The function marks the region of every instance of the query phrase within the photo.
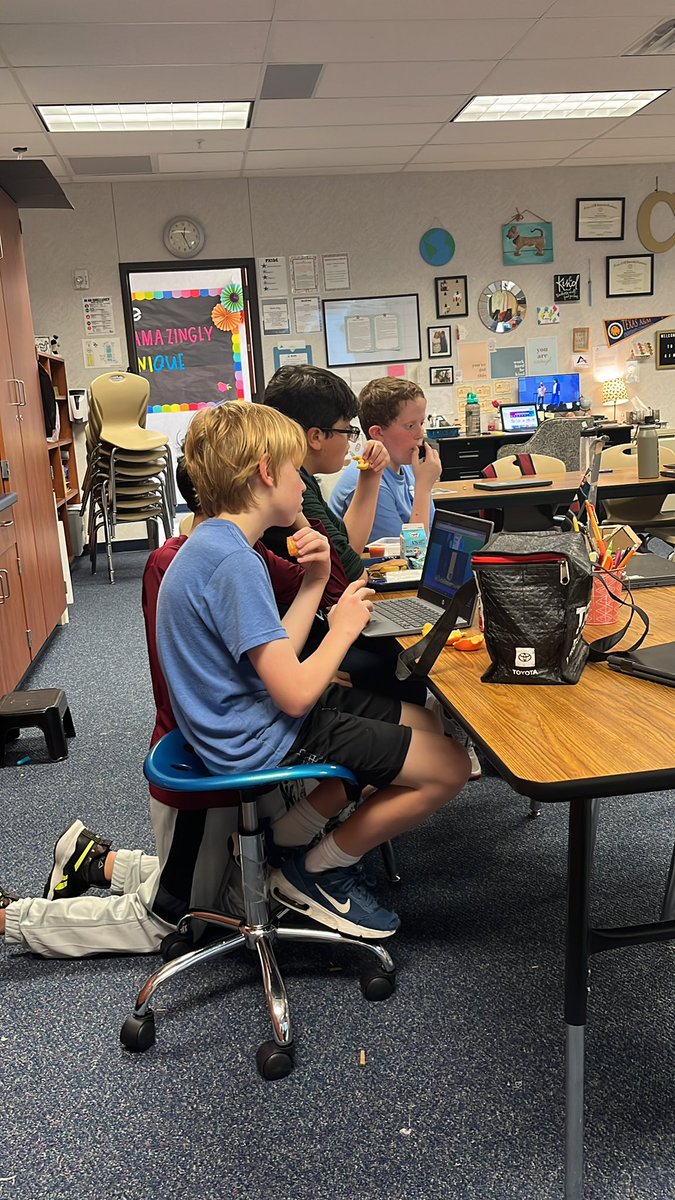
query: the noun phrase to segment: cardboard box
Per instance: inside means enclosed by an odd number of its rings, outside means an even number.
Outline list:
[[[600,528],[604,540],[614,553],[620,550],[627,550],[641,545],[641,539],[629,525],[603,524]]]

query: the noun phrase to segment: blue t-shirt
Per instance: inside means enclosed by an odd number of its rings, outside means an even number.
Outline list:
[[[293,744],[304,718],[289,717],[277,707],[245,653],[250,649],[288,636],[280,621],[269,574],[261,558],[234,523],[214,517],[198,527],[170,565],[160,587],[157,611],[157,647],[177,724],[211,772],[250,771],[278,765]]]
[[[413,506],[415,487],[414,471],[411,465],[407,464],[401,467],[400,473],[388,466],[383,473],[380,485],[377,507],[373,525],[368,541],[399,536],[403,524],[409,523]],[[334,489],[328,505],[336,515],[343,517],[353,498],[359,475],[358,466],[351,462],[341,475]],[[435,510],[432,500],[430,506],[430,524],[433,519]]]

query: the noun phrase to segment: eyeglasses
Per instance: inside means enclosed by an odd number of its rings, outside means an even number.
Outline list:
[[[352,425],[347,428],[327,427],[320,427],[322,432],[326,433],[327,435],[334,434],[341,434],[346,435],[349,441],[353,443],[357,442],[362,437],[360,428]]]

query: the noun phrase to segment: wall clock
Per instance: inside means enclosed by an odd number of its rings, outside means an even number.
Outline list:
[[[527,309],[526,297],[522,290],[515,282],[508,280],[497,280],[487,285],[482,291],[478,301],[478,313],[485,326],[494,333],[507,333],[516,328],[524,319]]]
[[[179,258],[190,258],[198,254],[205,244],[205,233],[203,228],[194,218],[179,216],[170,220],[165,227],[163,234],[164,243],[169,252]]]

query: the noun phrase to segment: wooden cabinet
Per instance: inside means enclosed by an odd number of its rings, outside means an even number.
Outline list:
[[[31,653],[27,636],[27,626],[13,515],[13,507],[0,511],[0,648],[0,695],[13,690],[17,682],[25,673],[31,663]]]
[[[59,356],[41,353],[37,355],[38,363],[49,375],[54,389],[59,417],[58,436],[55,441],[47,441],[53,490],[56,500],[58,518],[63,525],[69,560],[73,562],[74,554],[66,506],[80,504],[80,495],[76,457],[68,401],[68,393],[65,361]]]
[[[58,622],[66,606],[65,587],[62,570],[44,418],[39,383],[32,322],[19,216],[15,204],[0,190],[0,487],[4,493],[15,492],[18,498],[12,510],[16,544],[21,571],[18,584],[22,591],[25,616],[23,638],[28,640],[33,659]],[[0,644],[2,660],[9,661],[14,647],[5,643],[4,632]],[[12,688],[21,679],[22,671],[12,681]]]

